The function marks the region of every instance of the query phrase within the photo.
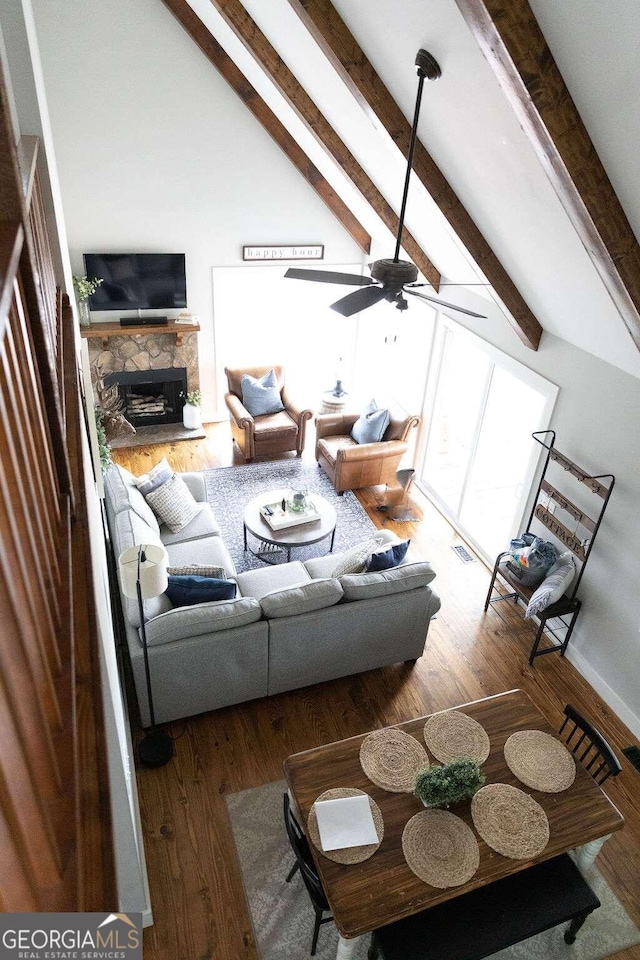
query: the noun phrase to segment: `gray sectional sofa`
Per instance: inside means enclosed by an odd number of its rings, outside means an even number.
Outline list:
[[[388,571],[331,577],[339,555],[331,554],[301,563],[296,561],[237,574],[206,496],[203,474],[180,474],[201,507],[196,517],[176,535],[159,523],[128,472],[114,464],[105,475],[106,507],[115,560],[123,550],[140,543],[164,544],[172,567],[196,562],[218,565],[238,583],[238,599],[174,608],[165,595],[145,602],[144,609],[156,721],[164,722],[422,656],[430,620],[440,607],[440,600],[430,585],[436,575],[428,563],[405,563]],[[137,602],[120,593],[129,652],[142,723],[145,727],[150,723]],[[389,531],[380,532],[389,543],[396,539]]]

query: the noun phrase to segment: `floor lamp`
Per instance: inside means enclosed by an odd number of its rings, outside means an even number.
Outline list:
[[[140,624],[151,726],[138,747],[138,758],[142,764],[152,767],[159,767],[167,763],[173,755],[173,741],[167,734],[156,726],[153,702],[143,601],[156,597],[165,592],[168,584],[167,569],[167,554],[163,547],[154,544],[146,545],[142,544],[125,550],[119,557],[119,565],[122,589],[125,596],[138,601]]]

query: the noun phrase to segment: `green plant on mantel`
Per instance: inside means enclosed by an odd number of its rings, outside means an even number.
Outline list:
[[[100,408],[94,407],[98,446],[101,467],[103,474],[108,469],[111,463],[111,448],[107,440],[104,424],[104,415]]]
[[[180,396],[184,398],[186,403],[195,406],[200,406],[202,397],[202,394],[200,390],[196,390],[185,393],[181,391]]]
[[[414,793],[426,806],[433,807],[449,806],[453,802],[470,799],[485,782],[485,778],[481,771],[478,762],[469,758],[459,758],[442,765],[435,765],[426,770],[419,771],[416,775],[414,787]]]
[[[86,275],[80,276],[74,275],[72,279],[77,302],[85,302],[94,294],[100,285],[104,282],[102,278],[93,278],[89,279]]]

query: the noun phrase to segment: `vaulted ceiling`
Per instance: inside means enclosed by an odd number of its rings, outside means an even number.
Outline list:
[[[630,92],[637,88],[640,15],[635,0],[617,0],[615,18],[596,0],[530,1],[543,37],[523,0],[338,0],[211,0],[164,0],[177,16],[186,10],[213,35],[313,166],[315,185],[348,209],[363,233],[372,235],[372,257],[390,256],[402,187],[405,148],[416,89],[415,54],[420,46],[430,51],[442,66],[443,78],[425,88],[415,169],[406,218],[405,252],[434,283],[470,284],[473,294],[495,300],[519,337],[535,350],[543,328],[639,377],[640,228],[639,163],[631,138],[640,127],[640,106]],[[468,291],[449,285],[440,291],[446,299],[470,304]]]

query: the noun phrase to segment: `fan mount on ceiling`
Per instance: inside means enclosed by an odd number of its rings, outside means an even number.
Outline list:
[[[421,48],[415,58],[418,78],[418,87],[406,169],[403,194],[399,219],[394,259],[379,259],[369,265],[371,277],[352,274],[310,269],[290,268],[285,273],[286,278],[317,282],[342,284],[362,288],[349,294],[332,304],[330,308],[348,318],[384,299],[392,303],[401,311],[409,309],[405,294],[449,308],[476,318],[484,318],[482,315],[434,297],[417,292],[416,287],[422,287],[427,284],[417,283],[418,269],[413,263],[399,258],[404,221],[424,83],[437,80],[441,75],[440,67],[434,57]]]

